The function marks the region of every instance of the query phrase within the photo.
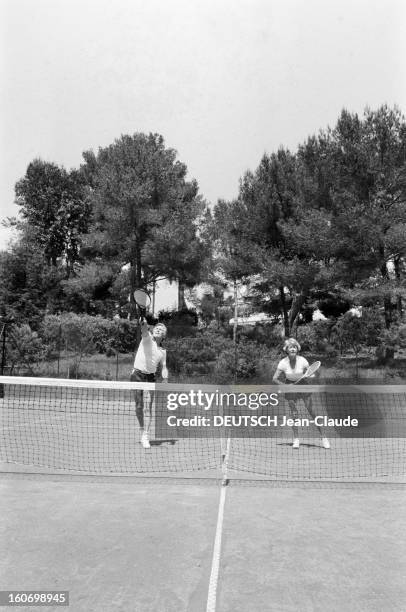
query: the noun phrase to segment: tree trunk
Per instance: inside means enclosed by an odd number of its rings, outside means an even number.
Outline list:
[[[142,280],[141,257],[141,253],[139,245],[139,241],[137,240],[132,256],[130,266],[130,317],[137,316],[137,307],[135,303],[134,296],[134,291],[138,288],[142,288]],[[141,330],[139,316],[136,337],[136,349],[139,345],[141,340]]]
[[[234,380],[236,383],[237,379],[238,356],[237,345],[237,339],[238,317],[238,300],[237,281],[234,281],[234,315],[233,334],[234,356]]]
[[[385,325],[388,330],[392,322],[392,312],[391,297],[389,293],[385,293],[383,297],[384,313]],[[381,274],[384,281],[389,280],[389,277],[386,262],[381,266]]]
[[[185,298],[184,295],[185,287],[183,283],[179,280],[178,283],[178,311],[180,311],[186,308]]]
[[[394,267],[397,283],[400,287],[401,277],[401,258],[397,256],[394,260]],[[397,295],[397,309],[399,317],[401,320],[403,317],[403,310],[402,297],[401,295]]]
[[[280,285],[279,289],[280,297],[282,308],[283,319],[284,329],[285,338],[288,338],[290,336],[290,332],[289,315],[286,302],[284,287]]]
[[[400,320],[401,319],[403,318],[403,310],[402,297],[401,295],[397,295],[397,309]]]
[[[141,241],[137,240],[136,247],[136,279],[137,287],[139,288],[143,288],[142,285],[142,270],[141,253],[140,242]]]
[[[1,341],[1,356],[0,375],[4,375],[5,371],[6,361],[6,323],[4,323],[2,329],[2,331],[0,335]],[[4,385],[0,383],[0,399],[4,397]]]
[[[154,318],[155,314],[155,309],[156,291],[156,282],[154,279],[153,283],[152,294],[152,315]]]
[[[141,260],[141,256],[140,249],[136,246],[132,253],[130,265],[130,286],[131,300],[133,304],[133,294],[135,289],[142,288],[142,277]]]
[[[303,291],[294,297],[291,308],[289,312],[289,325],[290,333],[297,329],[298,317],[300,313],[301,307],[302,307],[306,297],[305,293]]]

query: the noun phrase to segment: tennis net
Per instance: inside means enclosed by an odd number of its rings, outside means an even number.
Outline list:
[[[110,475],[190,475],[224,477],[226,469],[228,478],[259,478],[272,480],[315,481],[346,481],[356,480],[406,482],[406,386],[345,387],[299,386],[290,389],[265,386],[241,386],[225,387],[189,385],[4,377],[0,379],[4,392],[0,402],[0,460],[3,472],[13,463],[19,470]],[[139,441],[141,432],[136,413],[136,392],[142,390],[144,405],[152,401],[152,419],[150,431],[150,448],[143,448]],[[299,437],[299,448],[292,448],[292,437]],[[325,448],[323,438],[328,436],[330,448]],[[353,422],[343,426],[345,420]]]

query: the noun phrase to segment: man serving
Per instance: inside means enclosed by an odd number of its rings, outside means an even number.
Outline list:
[[[168,371],[166,365],[166,350],[162,348],[162,343],[167,334],[167,329],[165,325],[161,323],[155,324],[151,334],[147,323],[144,319],[141,326],[141,340],[135,356],[134,364],[130,379],[133,382],[155,382],[158,369],[161,368],[161,374],[164,382],[167,382],[168,376]],[[144,390],[135,390],[136,414],[141,430],[141,443],[144,449],[150,448],[149,433],[152,416],[152,407],[154,396],[154,392],[146,392],[144,401]]]

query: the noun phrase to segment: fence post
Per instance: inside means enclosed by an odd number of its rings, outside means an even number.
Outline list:
[[[5,365],[6,361],[6,322],[4,322],[3,325],[1,333],[2,346],[1,350],[1,354],[0,375],[4,374]],[[0,398],[4,398],[4,385],[0,383]]]

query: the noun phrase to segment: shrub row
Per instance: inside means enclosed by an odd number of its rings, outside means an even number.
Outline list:
[[[273,369],[281,355],[281,336],[279,328],[241,329],[238,334],[237,355],[229,329],[219,328],[215,325],[198,330],[192,316],[188,322],[183,318],[168,320],[169,334],[165,344],[168,351],[168,367],[177,379],[197,378],[216,383],[232,382],[236,376],[238,381],[270,382]],[[137,322],[123,319],[110,320],[97,316],[64,313],[60,315],[47,315],[37,333],[27,325],[14,325],[9,328],[7,336],[7,360],[8,370],[11,374],[16,366],[23,366],[31,373],[36,362],[58,359],[61,353],[70,354],[72,362],[70,370],[72,376],[79,377],[81,363],[85,355],[104,354],[108,356],[134,353],[137,339]],[[299,326],[297,336],[304,351],[331,356],[349,349],[357,356],[362,347],[376,347],[378,360],[402,347],[406,347],[406,325],[399,325],[388,331],[383,328],[380,314],[372,308],[363,310],[361,318],[348,313],[333,321],[321,321]]]

